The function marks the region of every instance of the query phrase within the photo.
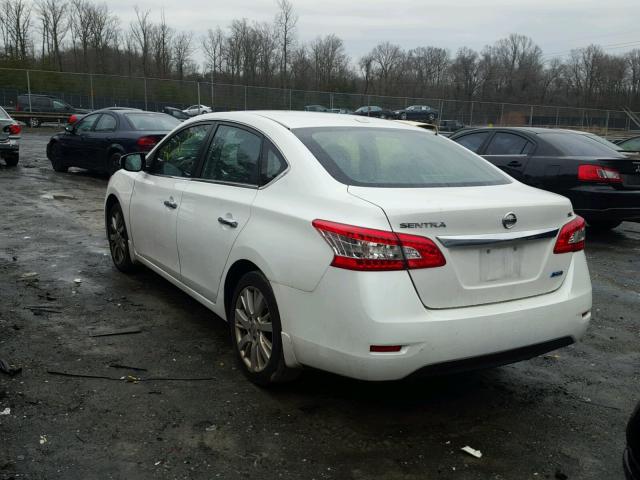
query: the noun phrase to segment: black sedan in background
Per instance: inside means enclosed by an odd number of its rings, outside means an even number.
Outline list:
[[[120,158],[123,154],[151,150],[166,134],[182,122],[178,119],[163,113],[149,112],[133,109],[120,109],[99,110],[85,116],[71,125],[67,125],[64,132],[53,135],[47,147],[47,156],[56,172],[65,172],[70,167],[79,167],[111,174],[120,169]]]
[[[624,150],[630,152],[640,152],[640,136],[635,136],[637,137],[632,137],[619,142],[616,144]]]
[[[439,114],[438,110],[434,109],[427,105],[415,105],[404,108],[404,109],[395,111],[394,113],[397,118],[404,120],[412,120],[416,121],[419,120],[423,121],[432,122],[438,118]]]
[[[17,166],[19,159],[19,150],[21,127],[1,106],[0,109],[0,155],[4,160],[7,166]]]
[[[482,128],[458,132],[452,135],[451,139],[480,155],[510,175],[523,183],[568,197],[572,202],[575,212],[584,217],[593,229],[613,229],[625,220],[640,221],[640,160],[626,157],[615,150],[580,133],[540,128]]]
[[[361,116],[367,116],[384,119],[393,119],[397,118],[394,112],[383,108],[378,106],[362,106],[356,110],[353,114]]]

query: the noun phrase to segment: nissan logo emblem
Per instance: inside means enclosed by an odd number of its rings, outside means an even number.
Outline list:
[[[502,223],[503,227],[507,229],[511,229],[517,222],[517,218],[515,214],[516,213],[510,212],[506,214],[505,214],[503,218],[502,219]]]

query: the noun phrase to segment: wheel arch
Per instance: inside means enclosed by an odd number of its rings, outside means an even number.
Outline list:
[[[247,273],[253,271],[257,271],[265,275],[262,269],[252,261],[245,259],[238,259],[230,266],[225,277],[223,292],[223,299],[224,313],[228,322],[229,313],[232,297],[235,287],[241,278]]]

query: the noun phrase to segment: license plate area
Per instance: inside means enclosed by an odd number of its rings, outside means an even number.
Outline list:
[[[507,246],[493,247],[485,247],[479,250],[479,273],[481,282],[495,282],[503,280],[507,280],[518,279],[522,277],[522,268],[524,247],[515,243]]]

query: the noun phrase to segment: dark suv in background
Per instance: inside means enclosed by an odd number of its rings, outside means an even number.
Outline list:
[[[20,113],[25,112],[34,114],[26,118],[26,123],[31,127],[39,127],[43,122],[63,120],[66,123],[67,118],[72,114],[85,114],[91,111],[86,109],[77,108],[58,98],[46,95],[24,94],[17,97],[16,112]]]

